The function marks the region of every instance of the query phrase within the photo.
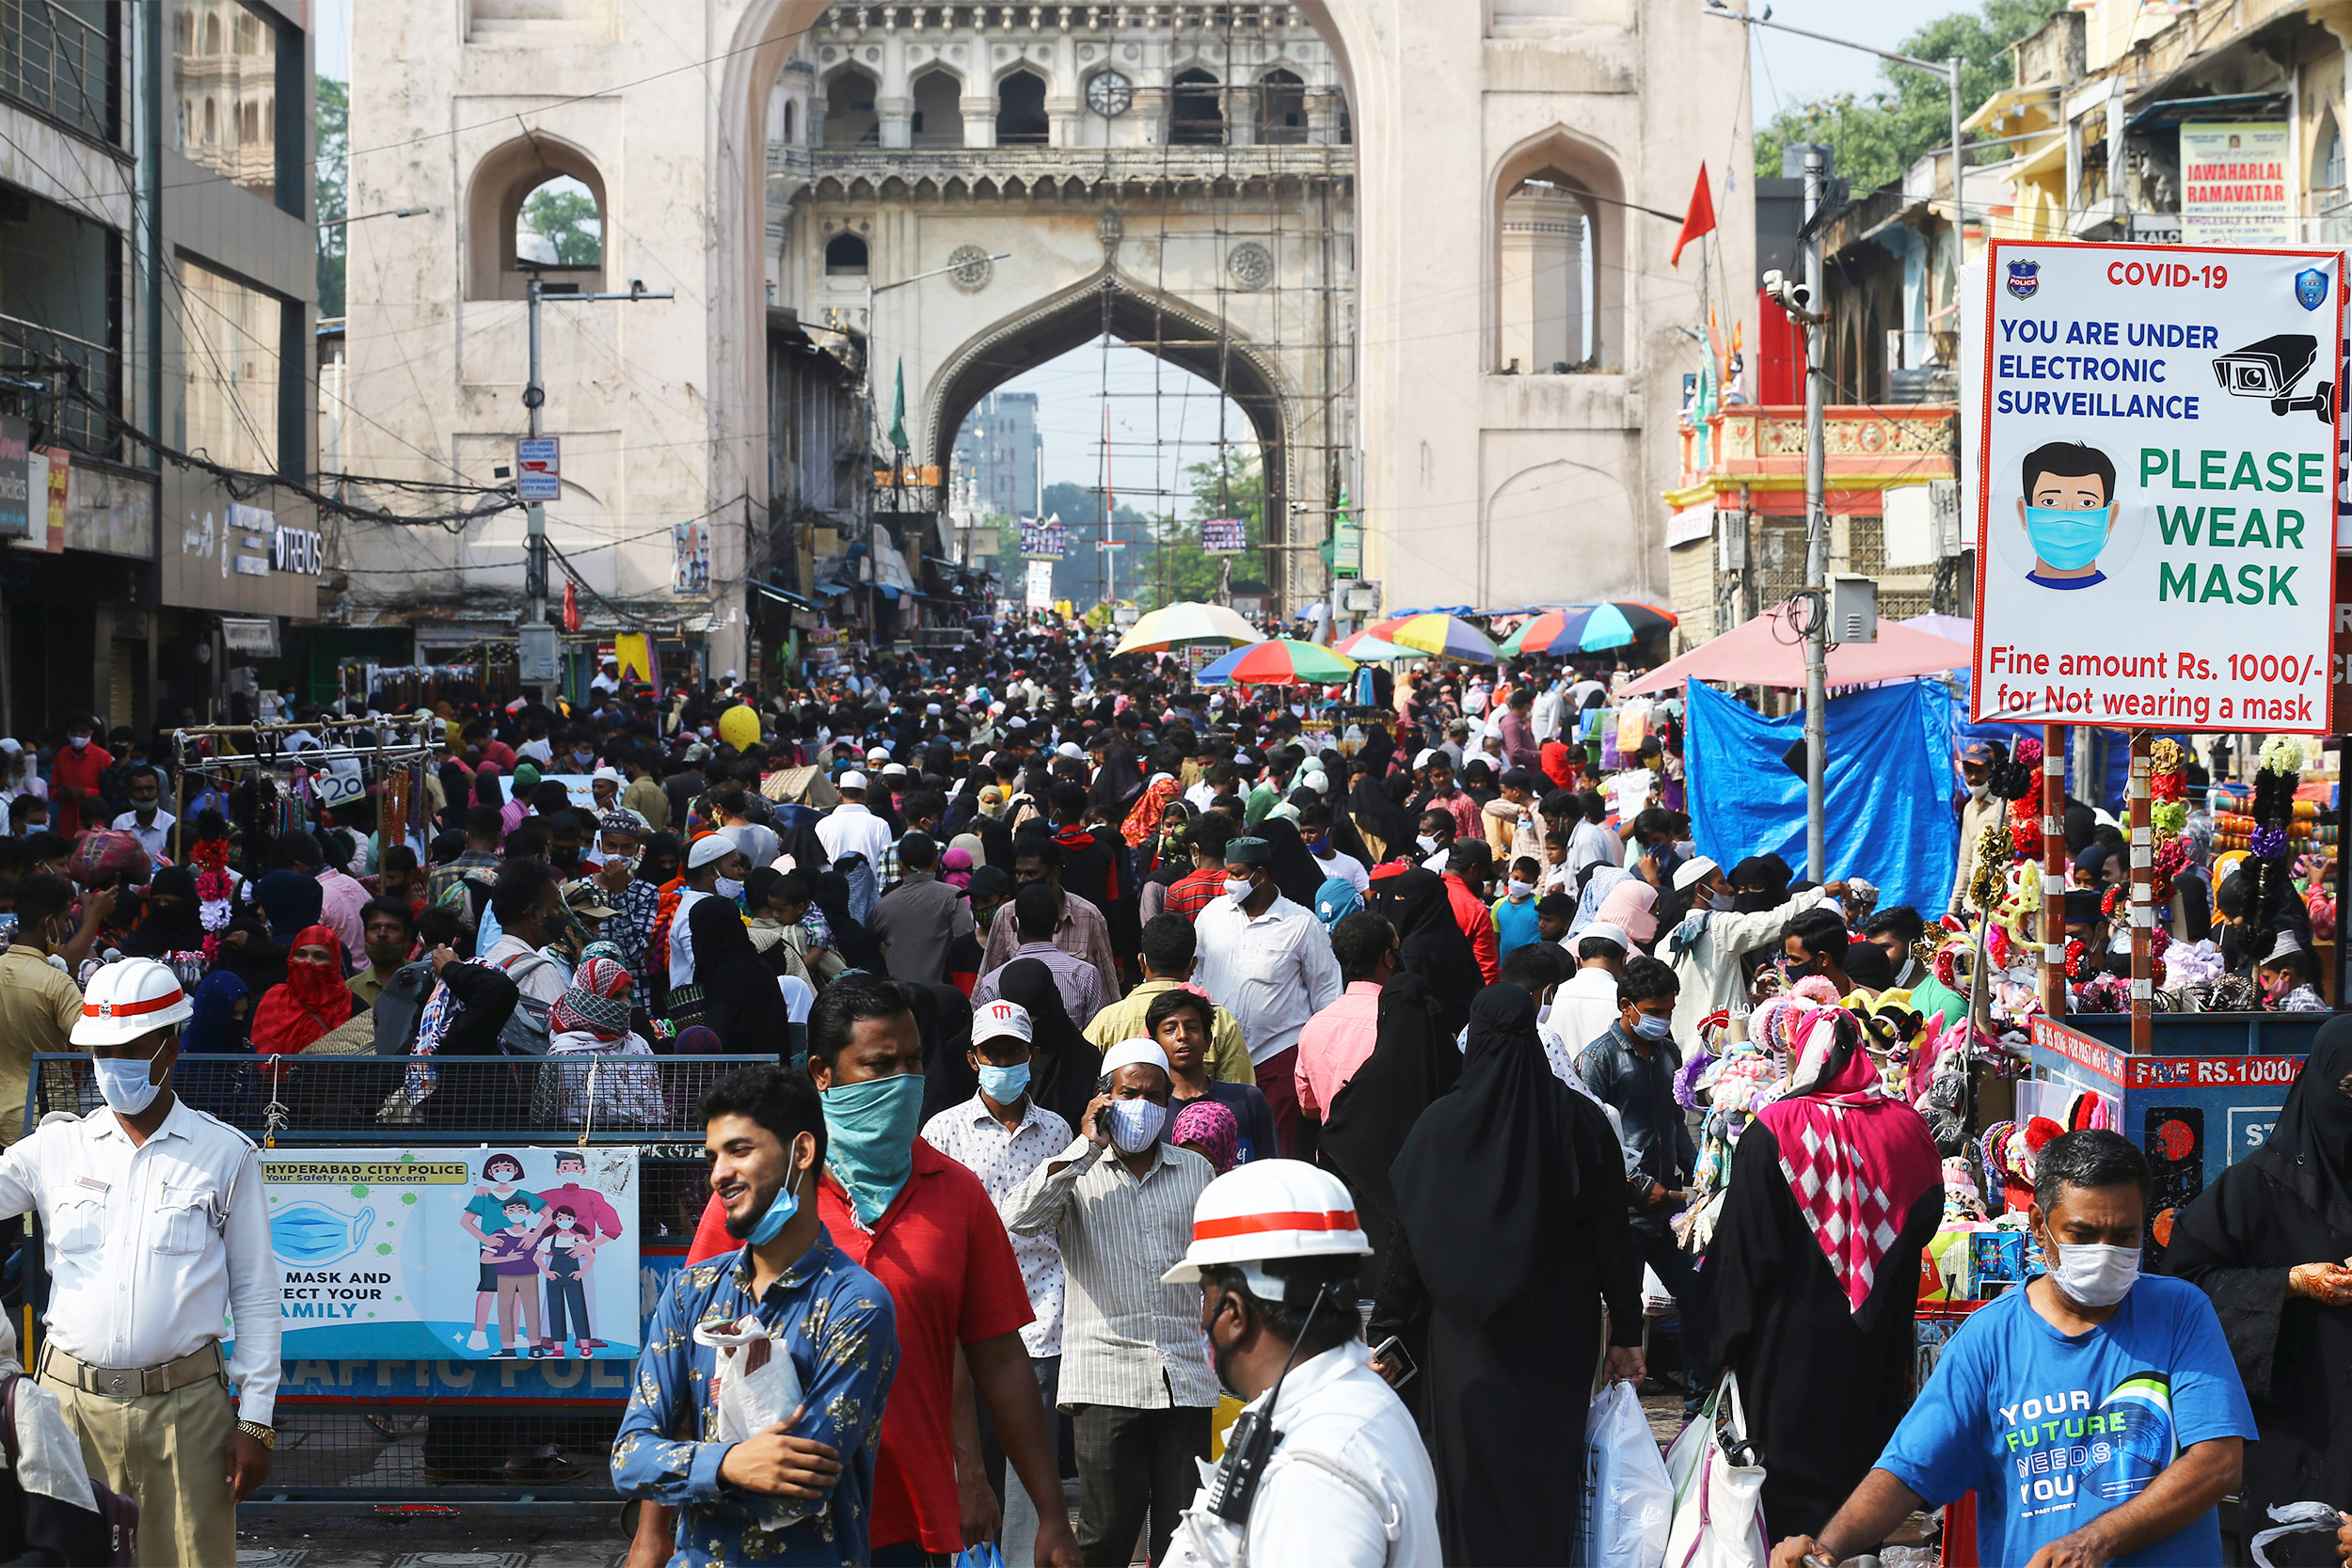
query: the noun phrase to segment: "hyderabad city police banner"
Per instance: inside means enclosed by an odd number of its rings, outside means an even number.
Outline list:
[[[1995,241],[1987,259],[1978,508],[1978,592],[1972,713],[1975,720],[2313,734],[2328,729],[2342,275],[2340,253]]]
[[[626,1147],[400,1149],[391,1148],[273,1149],[262,1154],[273,1250],[283,1273],[283,1359],[558,1361],[636,1355],[639,1332],[637,1148]]]

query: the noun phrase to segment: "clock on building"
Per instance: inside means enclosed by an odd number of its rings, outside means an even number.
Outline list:
[[[1131,107],[1134,96],[1132,84],[1126,76],[1114,70],[1104,70],[1092,77],[1087,87],[1087,101],[1090,107],[1106,118],[1114,118],[1123,114]]]

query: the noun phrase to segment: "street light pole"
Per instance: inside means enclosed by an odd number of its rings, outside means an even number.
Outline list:
[[[1828,527],[1825,510],[1824,388],[1825,319],[1817,311],[1805,323],[1805,420],[1806,597],[1809,601],[1809,621],[1805,630],[1806,706],[1804,727],[1807,789],[1806,842],[1808,878],[1820,883],[1829,879],[1825,856],[1826,661],[1829,612],[1826,582]],[[1822,252],[1819,223],[1826,181],[1825,158],[1820,145],[1808,145],[1804,154],[1803,171],[1806,238],[1804,257],[1805,282],[1812,303],[1822,301]]]
[[[542,375],[542,305],[548,299],[562,302],[636,301],[672,300],[674,292],[647,293],[637,279],[626,293],[545,294],[540,274],[534,269],[529,276],[527,300],[529,372],[522,400],[528,412],[530,436],[542,436],[542,411],[547,399]],[[527,505],[526,574],[525,589],[529,601],[526,624],[535,626],[547,623],[548,562],[544,502],[532,502]]]

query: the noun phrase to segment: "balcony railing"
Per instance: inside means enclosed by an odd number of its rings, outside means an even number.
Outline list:
[[[94,456],[119,456],[120,437],[115,417],[121,409],[121,360],[115,349],[13,317],[0,314],[0,377],[41,382],[55,387],[58,394],[46,404],[51,436]]]
[[[119,146],[119,57],[115,40],[107,29],[89,23],[54,0],[0,0],[0,91],[92,138],[111,146]]]

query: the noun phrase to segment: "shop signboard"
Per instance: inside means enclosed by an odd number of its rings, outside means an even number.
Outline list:
[[[1021,526],[1023,557],[1032,561],[1059,561],[1066,554],[1066,536],[1064,527],[1057,521],[1043,522],[1024,522]]]
[[[1053,607],[1053,585],[1055,562],[1051,560],[1034,560],[1027,562],[1025,603],[1029,610],[1040,611]]]
[[[2262,733],[2321,733],[2329,727],[2337,425],[2343,265],[2340,252],[1995,241],[1987,262],[1981,381],[1973,718],[2029,724],[2075,722]]]
[[[0,415],[0,538],[27,542],[33,537],[30,463],[33,455],[29,440],[29,426],[20,418]],[[45,476],[46,460],[41,461]]]
[[[582,1360],[581,1340],[602,1340],[593,1355],[615,1360],[635,1357],[639,1336],[638,1148],[601,1146],[495,1149],[384,1147],[265,1150],[262,1164],[273,1251],[282,1270],[283,1360],[329,1359],[446,1362],[525,1359],[543,1338],[559,1344],[562,1359]]]
[[[155,482],[151,475],[126,473],[96,466],[87,458],[71,464],[69,496],[64,521],[64,546],[69,548],[145,560],[153,557],[155,534]]]
[[[246,615],[267,614],[315,618],[322,562],[313,513],[308,503],[282,491],[273,493],[274,506],[264,507],[233,500],[213,477],[167,465],[161,476],[159,549],[164,604]]]
[[[2292,157],[2292,137],[2286,121],[2227,123],[2185,123],[2180,127],[2181,242],[2188,245],[2280,245],[2295,243],[2294,213],[2286,171]]]

